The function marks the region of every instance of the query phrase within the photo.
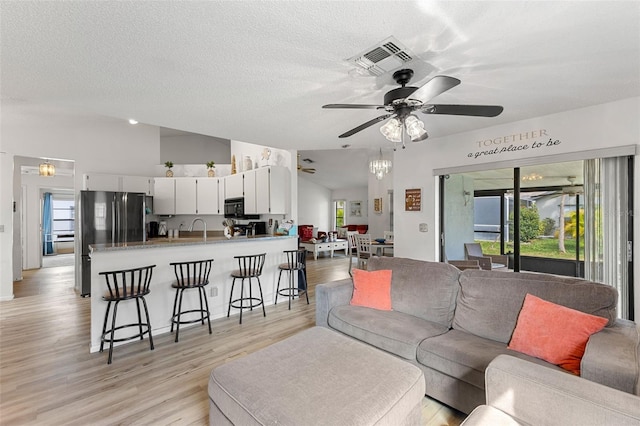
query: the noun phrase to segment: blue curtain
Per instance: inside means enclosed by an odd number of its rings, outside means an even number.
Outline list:
[[[43,216],[42,222],[43,224],[43,255],[48,255],[54,253],[53,244],[53,239],[52,230],[53,226],[52,207],[52,194],[47,192],[48,193],[44,193]]]

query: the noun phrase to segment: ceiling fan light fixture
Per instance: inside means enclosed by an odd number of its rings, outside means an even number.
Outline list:
[[[392,142],[402,142],[402,124],[399,119],[393,118],[390,120],[380,128],[380,132],[384,135],[386,139]]]
[[[380,153],[379,159],[371,160],[369,164],[370,172],[375,175],[377,180],[382,180],[387,173],[389,173],[392,167],[392,163],[391,160],[387,160],[383,159],[381,148]]]
[[[410,114],[405,120],[405,126],[408,134],[413,142],[421,141],[427,139],[428,135],[424,127],[424,123],[415,116],[416,115]]]

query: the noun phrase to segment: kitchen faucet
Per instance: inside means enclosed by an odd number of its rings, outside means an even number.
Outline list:
[[[207,233],[207,225],[205,221],[201,218],[199,217],[195,217],[197,218],[194,218],[188,230],[190,232],[194,231],[193,230],[194,224],[197,222],[195,221],[200,221],[202,222],[204,226],[203,237],[204,241],[206,241]]]

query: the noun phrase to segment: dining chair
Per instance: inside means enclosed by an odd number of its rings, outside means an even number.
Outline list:
[[[372,256],[371,249],[371,234],[355,234],[356,241],[358,264],[358,269],[366,269],[368,259]]]
[[[464,243],[465,256],[467,260],[477,260],[482,270],[494,270],[508,267],[508,256],[504,255],[483,255],[482,248],[479,243]]]
[[[347,231],[348,252],[349,262],[349,275],[352,275],[351,270],[352,270],[353,258],[354,254],[357,259],[357,244],[356,237],[359,233],[356,231]]]

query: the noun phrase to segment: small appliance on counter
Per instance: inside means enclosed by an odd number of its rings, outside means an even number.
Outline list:
[[[267,233],[267,229],[266,222],[262,221],[260,222],[249,222],[248,226],[250,227],[252,236],[253,235],[266,235]]]
[[[148,234],[149,238],[157,238],[159,234],[159,225],[157,221],[152,221],[150,222],[149,223],[149,227]]]
[[[158,236],[161,237],[167,237],[168,233],[168,230],[166,221],[161,221],[159,222],[158,231]]]

